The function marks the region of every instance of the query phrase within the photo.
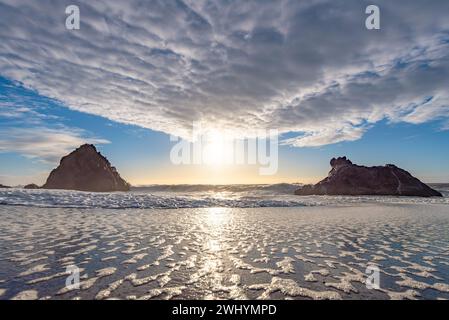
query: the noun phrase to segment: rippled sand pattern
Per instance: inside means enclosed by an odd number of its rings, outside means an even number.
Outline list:
[[[163,210],[125,210],[34,208],[7,206],[0,206],[0,299],[267,299],[449,299],[449,210],[447,205],[421,205],[368,205],[341,207],[263,208],[252,209],[218,208]],[[379,289],[367,289],[365,271],[368,265],[376,265],[381,269]],[[66,268],[72,264],[80,268],[80,289],[65,286],[67,275]]]

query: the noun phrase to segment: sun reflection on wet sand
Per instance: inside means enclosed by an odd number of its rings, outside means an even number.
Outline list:
[[[230,208],[207,208],[203,210],[206,210],[207,218],[208,223],[211,224],[216,227],[226,223],[229,222],[231,210]]]
[[[218,252],[223,250],[223,235],[224,227],[230,222],[231,214],[231,209],[227,208],[206,208],[205,211],[206,219],[204,219],[207,237],[205,240],[205,244],[206,252]],[[199,221],[200,224],[204,222]]]
[[[199,270],[198,273],[193,275],[194,278],[201,278],[198,284],[204,292],[202,299],[216,299],[220,297],[217,295],[221,290],[225,275],[224,274],[226,261],[229,265],[229,259],[227,256],[227,248],[228,250],[227,240],[224,236],[231,220],[232,211],[228,208],[209,208],[201,210],[201,213],[197,217],[198,224],[202,226],[203,234],[203,249],[200,255],[198,263]]]

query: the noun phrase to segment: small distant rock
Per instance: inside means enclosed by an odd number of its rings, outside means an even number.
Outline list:
[[[391,164],[384,166],[369,167],[356,165],[344,156],[339,158],[334,158],[329,162],[332,168],[328,175],[325,179],[314,185],[307,185],[295,191],[296,195],[385,195],[395,196],[442,197],[442,194],[426,185],[406,171]]]
[[[3,189],[9,188],[8,189],[12,187],[8,186],[7,186],[0,184],[0,189],[4,188]]]
[[[26,185],[25,184],[24,189],[37,189],[41,188],[37,185],[33,183],[31,184]]]
[[[58,167],[51,172],[46,182],[42,188],[47,189],[60,189],[99,192],[129,191],[131,185],[121,178],[115,167],[112,167],[109,161],[96,150],[95,146],[86,143],[68,155],[62,158]]]

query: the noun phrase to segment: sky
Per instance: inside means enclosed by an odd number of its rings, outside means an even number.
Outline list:
[[[239,1],[223,0],[97,1],[0,0],[0,183],[10,185],[44,182],[50,170],[57,166],[60,158],[83,143],[93,143],[118,169],[121,175],[133,185],[160,184],[210,183],[215,184],[242,183],[317,182],[328,174],[330,158],[346,155],[355,163],[366,165],[396,164],[427,182],[449,182],[449,18],[449,2],[445,0],[370,1],[352,0],[277,0]],[[194,123],[200,123],[205,132],[230,133],[236,139],[254,139],[259,131],[275,130],[279,133],[278,170],[274,175],[260,175],[260,164],[222,165],[218,160],[227,152],[218,141],[211,141],[212,164],[175,165],[169,156],[174,145],[169,136],[191,139]],[[369,30],[365,27],[366,7],[375,3],[380,9],[380,30]],[[80,8],[80,30],[67,30],[65,7],[75,4]]]

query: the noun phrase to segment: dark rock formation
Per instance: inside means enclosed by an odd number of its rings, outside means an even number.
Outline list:
[[[125,191],[129,191],[130,185],[124,180],[120,176],[114,167],[112,167],[108,160],[97,151],[95,146],[86,144],[80,147],[68,155],[62,158],[58,167],[51,172],[46,182],[42,188],[47,189],[61,189],[85,191],[100,192]]]
[[[9,188],[7,189],[11,188],[11,187],[0,184],[0,189],[4,188],[3,189]]]
[[[314,185],[307,185],[296,191],[295,194],[300,195],[381,195],[404,196],[417,196],[421,197],[442,196],[438,191],[434,190],[416,178],[406,171],[391,164],[385,166],[367,167],[353,164],[349,159],[343,157],[338,159],[333,158],[330,163],[332,168],[328,175],[325,179]]]
[[[27,185],[26,186],[25,184],[24,189],[37,189],[41,188],[37,185],[33,183]]]

